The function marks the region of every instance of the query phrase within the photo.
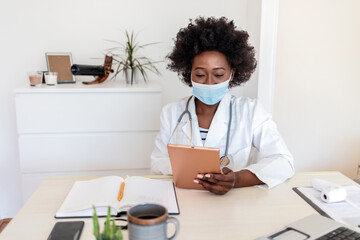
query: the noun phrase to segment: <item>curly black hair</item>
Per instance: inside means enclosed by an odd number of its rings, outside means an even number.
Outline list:
[[[247,81],[256,68],[257,63],[255,57],[255,51],[253,46],[249,45],[248,40],[249,36],[246,31],[238,30],[236,28],[233,21],[229,21],[226,17],[217,18],[213,17],[206,18],[200,17],[194,20],[190,20],[190,22],[186,28],[181,28],[177,34],[175,41],[175,45],[172,52],[166,57],[171,61],[168,65],[168,69],[177,72],[182,81],[189,86],[191,86],[191,75],[192,63],[195,56],[205,51],[209,51],[213,50],[218,51],[225,55],[232,69],[236,70],[233,80],[230,83],[230,87],[237,86]]]

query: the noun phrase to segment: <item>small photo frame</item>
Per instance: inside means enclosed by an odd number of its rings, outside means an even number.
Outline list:
[[[75,77],[71,72],[72,60],[72,56],[70,52],[47,52],[46,54],[45,52],[46,58],[48,71],[51,72],[57,72],[58,74],[57,81],[59,84],[66,83],[75,83],[76,81]]]

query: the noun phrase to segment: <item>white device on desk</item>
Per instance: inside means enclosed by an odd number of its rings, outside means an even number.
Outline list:
[[[342,224],[331,219],[317,214],[314,214],[297,221],[288,225],[283,229],[269,235],[258,238],[255,240],[298,240],[333,239],[338,235],[342,235],[346,238],[341,239],[360,239],[360,234],[359,230]]]
[[[341,202],[342,201],[346,200],[347,194],[346,190],[345,188],[333,183],[320,179],[315,178],[311,180],[311,184],[313,188],[320,192],[321,192],[321,200],[327,203]]]

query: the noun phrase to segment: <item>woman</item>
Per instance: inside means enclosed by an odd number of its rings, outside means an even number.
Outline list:
[[[156,174],[172,174],[167,148],[171,135],[171,143],[186,145],[190,144],[189,121],[184,117],[176,129],[177,120],[189,101],[188,108],[192,116],[193,142],[195,146],[215,147],[220,149],[220,155],[225,156],[227,136],[229,131],[228,150],[227,154],[229,161],[222,162],[222,174],[216,174],[200,173],[194,181],[215,194],[225,194],[234,187],[243,187],[262,184],[266,187],[270,188],[283,182],[294,174],[293,159],[276,128],[270,114],[265,111],[258,101],[240,97],[236,98],[231,96],[229,92],[229,87],[237,86],[248,81],[256,66],[254,48],[248,44],[248,34],[244,31],[237,30],[232,21],[228,21],[225,17],[219,18],[204,18],[200,17],[178,32],[174,48],[168,57],[171,62],[168,66],[171,70],[176,71],[184,83],[193,88],[193,97],[184,99],[178,102],[166,105],[162,110],[160,131],[155,142],[155,148],[151,156],[151,164],[152,172]],[[254,146],[258,151],[258,158],[254,157],[251,150]],[[230,132],[228,129],[231,117]],[[232,111],[230,115],[230,103]]]

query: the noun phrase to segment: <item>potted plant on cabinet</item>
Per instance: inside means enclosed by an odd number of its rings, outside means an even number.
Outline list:
[[[150,71],[158,75],[162,75],[158,69],[154,64],[162,62],[164,61],[154,61],[148,57],[142,56],[137,55],[138,50],[142,49],[147,46],[156,44],[158,43],[151,43],[140,45],[136,40],[136,36],[133,31],[130,34],[127,30],[125,31],[126,43],[124,44],[116,41],[108,40],[109,41],[114,42],[120,45],[109,49],[107,49],[109,54],[113,56],[113,59],[116,63],[116,68],[114,74],[112,78],[116,78],[121,71],[125,77],[127,83],[133,84],[136,78],[142,77],[145,82],[147,82],[147,71]]]

